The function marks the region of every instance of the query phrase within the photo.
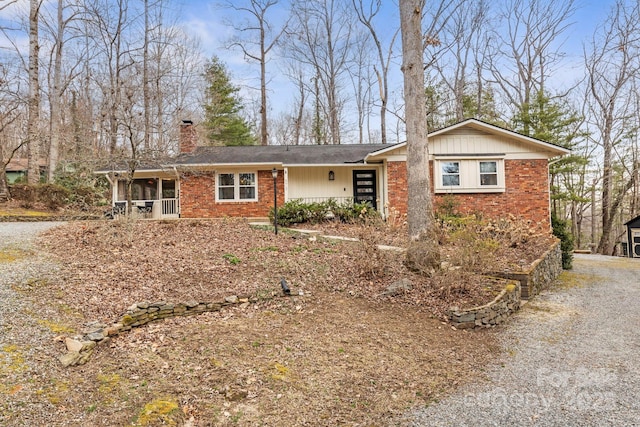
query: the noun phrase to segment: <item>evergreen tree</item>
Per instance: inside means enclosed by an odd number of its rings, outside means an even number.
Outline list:
[[[204,124],[208,131],[208,137],[213,145],[253,145],[256,141],[247,122],[240,114],[243,108],[238,96],[239,88],[231,83],[229,74],[225,66],[219,58],[214,56],[207,64],[204,76],[208,84],[205,95],[205,120]]]
[[[575,151],[588,135],[580,129],[582,118],[565,103],[561,101],[553,100],[546,94],[540,90],[530,105],[523,105],[513,119],[515,130],[528,136],[561,146]],[[551,161],[549,168],[551,186],[552,212],[560,218],[559,203],[569,204],[582,203],[588,201],[583,195],[585,188],[583,179],[576,180],[575,176],[584,177],[585,168],[589,162],[588,158],[580,154],[574,153]]]
[[[463,96],[462,104],[464,116],[466,118],[475,118],[494,125],[502,127],[507,127],[503,119],[502,121],[497,110],[493,89],[489,86],[483,88],[480,95],[480,100],[478,100],[478,96],[477,89],[467,90]]]

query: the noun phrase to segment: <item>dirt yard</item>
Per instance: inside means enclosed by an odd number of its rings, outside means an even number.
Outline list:
[[[482,377],[484,369],[496,360],[495,330],[457,331],[441,320],[448,305],[462,306],[485,302],[497,291],[452,268],[440,277],[426,279],[404,269],[401,252],[376,250],[370,239],[358,243],[309,238],[300,234],[252,228],[241,220],[155,222],[146,221],[74,222],[44,234],[40,246],[60,267],[58,271],[15,285],[15,290],[32,305],[31,319],[41,328],[40,343],[25,343],[20,369],[4,372],[0,392],[10,402],[1,408],[0,418],[8,425],[22,425],[24,420],[47,421],[47,425],[165,425],[212,426],[239,425],[380,426],[397,424],[397,416],[408,409],[427,406],[464,383]],[[135,301],[218,301],[229,295],[258,297],[257,302],[195,317],[166,320],[132,330],[99,347],[86,365],[63,369],[55,359],[66,349],[55,337],[75,335],[90,321],[111,322]],[[386,287],[402,277],[412,280],[415,288],[395,297],[382,295]],[[404,233],[403,229],[381,231],[390,243],[403,244],[395,233]],[[295,296],[281,297],[280,280],[284,276]],[[376,234],[370,229],[351,230],[342,233],[363,236]],[[446,281],[467,280],[474,282],[445,286]],[[513,246],[509,257],[525,264],[524,253],[513,258]],[[542,249],[548,240],[536,239],[536,246]],[[29,345],[40,346],[37,352],[25,350]],[[21,408],[19,401],[33,402]]]

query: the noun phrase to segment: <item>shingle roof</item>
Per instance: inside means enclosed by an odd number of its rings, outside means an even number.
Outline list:
[[[26,171],[28,168],[28,158],[13,158],[7,165],[5,170],[8,172],[17,172]],[[47,161],[41,159],[37,161],[39,167],[43,167],[47,166]]]
[[[96,168],[93,173],[125,172],[129,170],[129,166],[125,162],[121,161],[114,161]],[[136,166],[136,171],[140,172],[145,171],[156,171],[164,169],[164,165],[159,162],[154,162],[146,161],[141,163]]]
[[[269,163],[287,165],[333,165],[359,163],[364,161],[365,157],[370,153],[393,146],[392,144],[343,144],[341,145],[309,145],[287,146],[221,146],[199,147],[192,153],[185,153],[178,155],[170,165],[185,166],[219,164],[244,164]]]

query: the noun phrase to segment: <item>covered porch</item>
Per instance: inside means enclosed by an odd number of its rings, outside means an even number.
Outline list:
[[[131,187],[132,215],[141,218],[167,219],[172,218],[179,218],[179,181],[176,176],[162,171],[143,171],[136,172]],[[117,173],[107,176],[111,184],[112,192],[112,204],[114,215],[127,213],[127,178]]]

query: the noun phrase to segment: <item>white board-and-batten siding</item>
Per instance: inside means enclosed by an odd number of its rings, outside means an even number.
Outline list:
[[[532,146],[519,141],[499,136],[486,134],[473,135],[463,134],[449,134],[442,135],[429,139],[429,150],[430,156],[447,155],[447,156],[462,155],[476,155],[480,156],[484,155],[501,154],[507,159],[537,159],[535,158],[545,159],[549,157],[541,148],[536,151],[532,151]]]
[[[353,170],[358,169],[375,169],[378,173],[378,181],[380,178],[380,171],[377,165],[357,167],[288,167],[288,190],[287,199],[292,200],[296,199],[333,198],[340,200],[353,197]],[[334,171],[334,180],[329,180],[329,172]]]
[[[428,148],[430,161],[439,156],[463,157],[468,156],[494,156],[506,159],[547,159],[552,156],[543,145],[538,145],[498,135],[488,133],[469,128],[463,128],[428,138]],[[397,148],[371,157],[371,160],[378,160],[384,158],[389,161],[406,161],[407,150],[406,145],[402,145]]]

